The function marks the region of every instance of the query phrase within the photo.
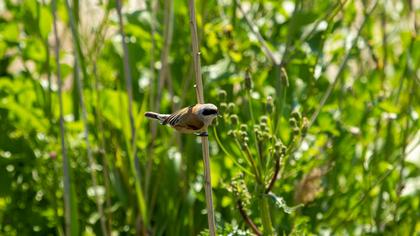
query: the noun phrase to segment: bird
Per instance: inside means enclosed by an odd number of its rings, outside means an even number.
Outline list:
[[[182,109],[171,114],[161,114],[154,112],[150,111],[145,113],[146,118],[155,119],[161,122],[162,125],[169,125],[173,128],[179,132],[188,134],[194,133],[200,136],[208,136],[208,133],[206,131],[207,128],[217,116],[219,114],[218,109],[216,105],[209,103],[204,104],[197,104],[186,107]]]

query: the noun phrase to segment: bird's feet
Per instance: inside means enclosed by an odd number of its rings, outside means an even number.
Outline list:
[[[198,133],[195,135],[202,137],[208,137],[208,132],[200,132],[202,133]]]

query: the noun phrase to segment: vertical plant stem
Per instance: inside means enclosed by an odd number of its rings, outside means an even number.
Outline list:
[[[199,45],[197,33],[197,27],[195,9],[195,0],[189,0],[189,9],[190,21],[191,37],[194,66],[196,85],[196,92],[198,103],[204,103],[203,87],[201,71],[200,54],[199,49]],[[209,144],[207,135],[201,137],[202,144],[202,148],[204,167],[205,190],[207,206],[207,210],[209,230],[210,236],[216,236],[216,228],[214,214],[212,194],[211,181],[210,156],[209,158]]]
[[[155,58],[156,42],[155,38],[156,28],[155,22],[157,22],[156,18],[156,14],[159,1],[155,0],[149,1],[148,10],[150,11],[151,15],[150,31],[152,46],[150,50],[150,74],[151,72],[150,81],[149,106],[153,110],[157,111],[156,107],[155,98],[155,91],[157,83],[156,79],[155,68]],[[153,213],[153,208],[155,201],[154,197],[157,195],[153,194],[155,191],[150,191],[149,187],[152,174],[155,143],[155,138],[157,134],[157,122],[150,122],[150,126],[151,140],[149,145],[146,163],[145,191],[146,202],[148,202],[148,208],[149,218]],[[154,190],[158,187],[158,183],[153,185]],[[160,175],[157,176],[160,178]]]
[[[98,183],[95,169],[96,163],[94,159],[92,154],[91,147],[89,139],[89,133],[87,115],[83,92],[83,82],[80,77],[79,72],[80,67],[83,72],[83,81],[88,79],[85,61],[82,52],[78,33],[75,19],[74,14],[69,4],[68,0],[66,0],[66,5],[68,12],[70,20],[70,24],[72,31],[73,45],[75,49],[75,69],[74,67],[75,82],[77,85],[78,94],[79,96],[78,100],[80,104],[82,112],[82,118],[84,126],[84,133],[87,152],[88,160],[91,170],[90,170],[92,182],[95,194],[95,199],[100,219],[101,230],[103,235],[108,235],[103,209],[97,190]],[[76,11],[78,8],[72,9]]]
[[[103,235],[108,235],[104,213],[102,203],[101,203],[98,191],[98,184],[96,172],[95,167],[97,165],[92,154],[91,146],[89,139],[89,130],[88,126],[87,113],[84,99],[83,90],[83,82],[80,78],[79,73],[79,65],[77,57],[75,57],[75,73],[78,86],[77,88],[80,96],[80,104],[82,111],[82,119],[84,127],[84,135],[87,153],[91,176],[95,197],[97,207],[100,219],[101,230]]]
[[[156,14],[158,5],[158,1],[156,0],[151,0],[148,6],[148,10],[150,11],[151,15],[150,31],[151,39],[152,46],[150,50],[150,70],[151,74],[150,81],[151,86],[150,97],[149,103],[152,110],[156,110],[155,107],[156,105],[154,101],[155,97],[156,82],[155,69],[155,59],[156,41],[155,37],[156,31],[156,27],[155,22],[157,22],[156,18]],[[151,122],[151,129],[153,133],[153,131],[152,127],[156,126],[155,122]]]
[[[142,217],[143,223],[148,224],[147,213],[145,205],[143,192],[141,188],[141,175],[139,165],[139,161],[137,155],[137,149],[135,140],[136,134],[136,128],[134,120],[133,111],[133,102],[132,79],[129,64],[129,57],[124,28],[121,10],[121,0],[116,0],[116,8],[118,16],[119,25],[119,29],[121,36],[123,51],[123,58],[124,72],[126,88],[128,103],[128,110],[130,123],[131,137],[131,156],[130,165],[136,178],[135,185],[137,194],[139,211]]]
[[[286,70],[280,65],[276,65],[275,70],[276,79],[275,83],[276,89],[277,98],[275,102],[276,104],[275,115],[274,113],[275,118],[274,129],[276,134],[277,134],[280,126],[280,119],[281,119],[286,98],[287,90],[288,85],[289,87],[288,76]]]
[[[57,27],[56,4],[56,0],[52,0],[53,29],[54,30],[55,46],[55,51],[56,69],[56,73],[58,84],[59,111],[60,127],[60,135],[62,154],[63,175],[64,195],[64,207],[65,229],[65,235],[72,235],[72,228],[71,211],[70,207],[71,205],[71,201],[70,178],[70,169],[65,140],[65,128],[63,114],[62,88],[61,74],[59,54],[60,42],[58,36]]]
[[[78,29],[76,26],[76,21],[75,16],[71,7],[69,3],[69,0],[65,0],[65,3],[69,18],[70,26],[72,32],[74,43],[74,44],[77,54],[76,54],[80,63],[81,67],[80,67],[83,77],[83,78],[87,79],[88,77],[85,59],[82,55],[83,55],[80,40]]]
[[[111,190],[109,180],[109,171],[106,147],[105,140],[105,133],[103,125],[101,105],[100,104],[99,80],[97,70],[96,58],[93,62],[93,72],[95,81],[96,99],[96,107],[98,131],[98,136],[100,148],[100,154],[102,159],[103,171],[103,177],[105,186],[106,194],[106,208],[111,209],[112,205],[111,198]],[[112,214],[109,210],[108,213],[104,212],[107,223],[107,228],[108,232],[111,232],[112,218]]]
[[[168,58],[170,46],[172,42],[172,30],[173,25],[172,22],[173,9],[172,11],[173,5],[173,4],[171,0],[165,0],[164,5],[164,27],[165,25],[164,34],[164,43],[161,56],[161,69],[159,73],[157,94],[155,102],[155,107],[154,107],[158,112],[160,109],[161,101],[163,87],[167,78],[168,62]],[[153,123],[156,125],[155,121]]]
[[[173,13],[174,15],[173,6],[173,0],[165,0],[164,5],[165,14],[164,15],[164,44],[161,56],[161,69],[159,75],[159,85],[156,98],[154,110],[159,111],[161,102],[160,102],[165,78],[169,80],[168,76],[169,72],[169,66],[168,59],[169,55],[170,47],[172,43],[173,21]],[[151,149],[149,157],[147,161],[145,188],[146,196],[149,196],[148,192],[149,192],[150,179],[151,175],[152,169],[153,148],[157,133],[157,122],[151,122],[151,129],[152,133],[151,144]],[[151,10],[154,11],[154,9]]]
[[[252,124],[251,130],[252,129],[254,129],[255,124],[256,124],[254,116],[251,93],[250,89],[246,89],[246,93],[248,104],[250,116]],[[253,131],[253,137],[255,140],[255,142],[257,153],[259,157],[259,159],[258,159],[260,164],[259,167],[260,167],[264,166],[262,165],[263,157],[262,159],[263,154],[259,148],[258,144],[258,140],[256,132]],[[248,75],[247,75],[245,76],[250,76]],[[249,79],[251,80],[250,77]]]
[[[260,207],[262,222],[264,229],[264,235],[273,235],[272,224],[270,215],[269,208],[268,200],[264,193],[263,193],[260,199]]]
[[[52,117],[52,92],[53,94],[51,83],[52,83],[51,76],[51,72],[50,59],[51,55],[50,54],[50,50],[49,45],[47,40],[44,40],[44,45],[46,52],[46,58],[45,67],[47,71],[48,90],[48,94],[47,110],[47,116],[51,123]]]
[[[133,111],[133,101],[132,80],[131,73],[129,65],[128,56],[128,50],[126,42],[125,43],[126,38],[125,36],[123,23],[121,9],[121,5],[120,0],[116,0],[116,4],[119,22],[120,33],[122,38],[123,55],[124,77],[125,75],[126,84],[126,88],[128,103],[128,108],[129,118],[131,130],[131,139],[132,149],[136,150],[135,140],[134,139],[136,131],[135,129],[135,125]],[[136,157],[136,153],[133,151],[132,155]]]
[[[211,179],[210,159],[209,152],[209,146],[208,137],[203,137],[201,138],[202,142],[202,148],[203,154],[204,170],[205,190],[207,205],[207,211],[209,228],[210,236],[215,236],[216,234],[216,227],[214,213],[212,194]]]
[[[253,168],[255,173],[256,181],[263,186],[264,185],[262,175],[261,177],[261,172],[259,168],[257,166],[250,150],[248,146],[245,146],[245,151],[244,149],[247,158],[249,162]]]
[[[199,45],[197,33],[197,27],[195,11],[195,1],[193,0],[189,0],[189,10],[190,20],[191,38],[193,55],[193,59],[195,78],[196,84],[195,86],[198,103],[202,104],[204,103],[203,88],[202,78],[201,71],[201,64],[200,57],[201,53],[199,50]]]
[[[106,221],[106,226],[107,232],[112,232],[112,211],[110,210],[106,213],[106,209],[111,209],[112,205],[111,196],[111,191],[109,177],[108,154],[107,155],[105,140],[106,140],[104,128],[103,123],[103,118],[101,106],[101,98],[100,85],[100,81],[97,70],[97,62],[104,44],[107,29],[106,24],[107,24],[110,12],[110,8],[106,7],[105,14],[98,28],[95,33],[95,42],[89,50],[88,48],[88,55],[92,55],[92,69],[94,80],[94,84],[96,108],[96,123],[98,131],[97,136],[99,143],[99,150],[100,156],[102,160],[103,172],[102,172],[105,188],[105,196],[106,206],[103,213]]]

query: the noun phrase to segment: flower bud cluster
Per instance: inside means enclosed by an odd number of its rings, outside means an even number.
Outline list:
[[[301,135],[302,137],[306,135],[309,127],[309,122],[307,118],[306,117],[302,117],[301,113],[297,110],[294,110],[291,114],[289,121],[289,124],[292,130],[292,136],[293,138],[298,136]]]

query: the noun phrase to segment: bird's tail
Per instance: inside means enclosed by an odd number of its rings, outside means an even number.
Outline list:
[[[148,118],[159,120],[161,122],[162,122],[170,115],[165,114],[161,114],[153,112],[146,112],[145,115]]]

